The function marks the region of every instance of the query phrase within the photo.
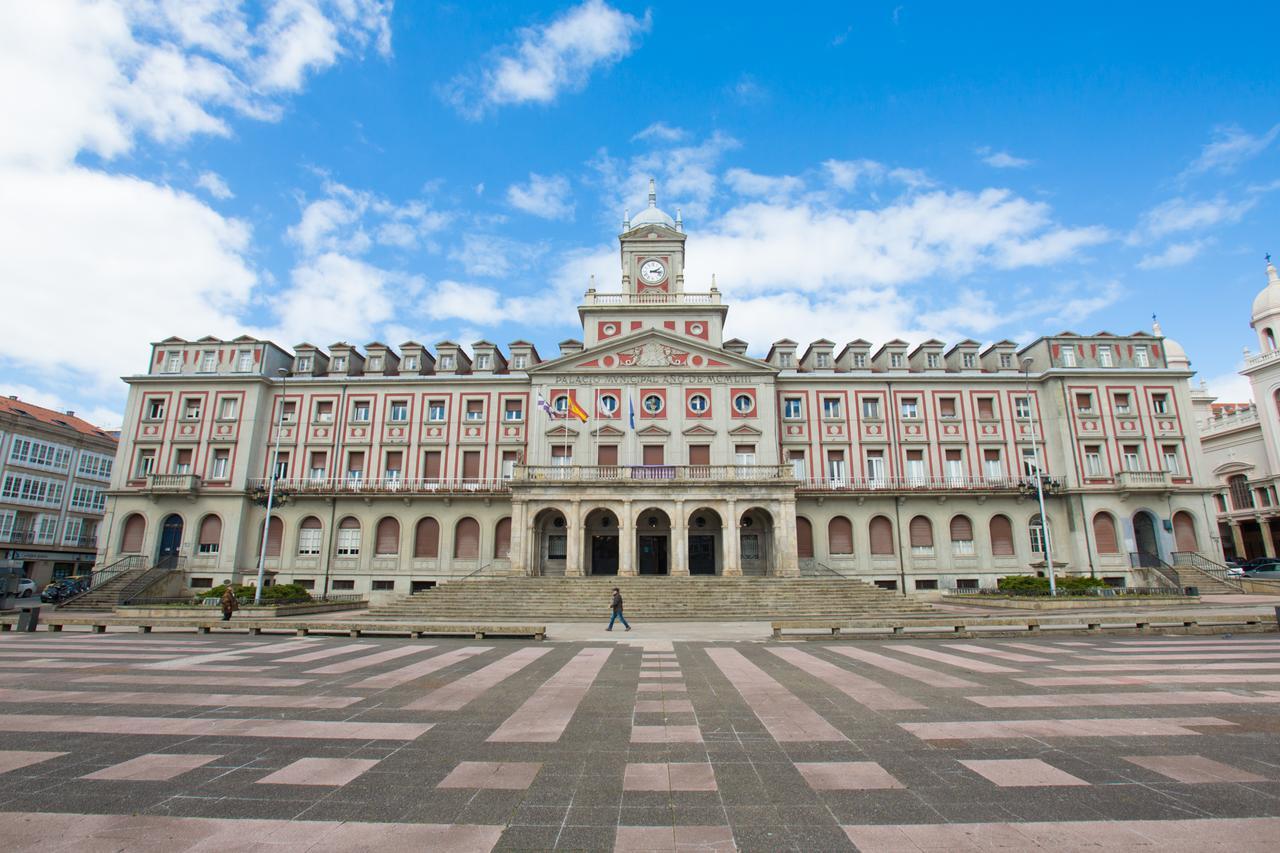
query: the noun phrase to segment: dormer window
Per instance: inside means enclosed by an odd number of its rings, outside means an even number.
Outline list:
[[[180,352],[169,352],[166,359],[165,370],[166,373],[177,373],[181,372],[182,364],[182,357]]]
[[[779,353],[779,364],[781,367],[788,368],[792,367],[793,361],[791,353]]]
[[[205,373],[212,373],[217,371],[217,353],[213,351],[206,351],[202,353],[200,367],[200,372]]]
[[[487,354],[479,354],[476,359],[476,368],[480,370],[488,370],[491,366],[491,356]]]
[[[1061,362],[1064,367],[1076,367],[1076,353],[1073,346],[1066,346],[1061,349]]]
[[[892,353],[890,356],[890,368],[902,368],[904,365],[904,356],[900,353]]]
[[[453,355],[442,355],[439,360],[439,365],[442,370],[454,370],[455,362]]]
[[[854,354],[852,362],[854,368],[862,369],[866,367],[867,361],[866,355],[862,353]]]
[[[309,373],[312,369],[312,358],[309,356],[301,356],[296,359],[296,364],[295,371],[299,373]]]
[[[1103,345],[1098,351],[1098,360],[1100,367],[1109,368],[1113,366],[1113,355],[1111,347]]]
[[[1146,346],[1138,346],[1134,348],[1134,357],[1136,366],[1145,368],[1150,366],[1149,352]]]
[[[245,373],[253,371],[253,352],[250,350],[239,350],[237,357],[237,371]]]
[[[512,365],[514,369],[521,370],[525,369],[527,365],[527,356],[523,355],[515,355],[513,359]]]
[[[962,356],[962,367],[965,369],[972,369],[976,368],[977,360],[975,353],[964,353]]]
[[[344,356],[335,356],[332,361],[332,367],[335,372],[344,372],[347,368],[347,358]]]
[[[815,362],[817,368],[821,369],[830,368],[830,356],[825,353],[817,353]]]
[[[405,356],[402,362],[403,369],[407,371],[414,371],[418,369],[418,361],[417,356],[411,356]]]
[[[368,361],[368,369],[372,371],[378,371],[382,370],[383,361],[381,356],[371,356]]]
[[[1013,367],[1013,359],[1012,354],[1006,353],[1001,353],[999,356],[999,364],[1002,369],[1008,369]]]
[[[929,369],[939,369],[941,362],[941,358],[939,354],[935,353],[929,353],[926,357],[926,364]]]

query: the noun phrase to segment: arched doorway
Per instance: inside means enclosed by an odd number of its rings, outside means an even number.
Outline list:
[[[585,573],[591,575],[617,575],[619,564],[619,524],[616,516],[610,509],[598,508],[587,514],[583,530],[584,542],[583,552],[586,558]]]
[[[1150,512],[1140,509],[1132,518],[1136,548],[1140,561],[1160,559],[1160,552],[1154,516]],[[1144,561],[1141,565],[1147,565]]]
[[[638,513],[636,520],[636,549],[637,573],[641,575],[669,575],[670,518],[663,510],[651,508]]]
[[[722,520],[717,512],[709,508],[699,508],[690,514],[688,525],[688,569],[690,575],[715,575],[723,572],[722,550]]]
[[[1179,511],[1174,514],[1172,521],[1175,544],[1175,550],[1181,552],[1197,552],[1199,548],[1194,519],[1190,513],[1185,511]]]
[[[544,509],[534,517],[534,545],[536,549],[534,556],[535,574],[546,576],[565,576],[567,553],[567,523],[563,513],[555,509]]]
[[[775,572],[774,556],[774,519],[768,510],[758,507],[752,507],[743,512],[738,523],[739,547],[739,557],[741,572],[743,576],[765,576]]]
[[[181,548],[183,532],[183,518],[177,514],[171,514],[164,519],[159,540],[156,563],[157,567],[171,567],[176,565]]]

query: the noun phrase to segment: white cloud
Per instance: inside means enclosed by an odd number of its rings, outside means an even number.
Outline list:
[[[1012,155],[1005,151],[994,151],[988,146],[980,147],[976,152],[985,164],[994,168],[1009,168],[1020,169],[1032,165],[1033,161]]]
[[[546,253],[547,247],[541,244],[532,244],[498,236],[472,233],[463,236],[462,244],[449,252],[449,259],[460,263],[468,276],[499,278],[505,277],[532,264]]]
[[[1221,194],[1211,200],[1195,201],[1179,197],[1172,198],[1144,212],[1140,218],[1139,233],[1130,236],[1130,243],[1139,242],[1142,238],[1155,239],[1183,231],[1200,231],[1220,224],[1238,222],[1257,202],[1256,196],[1241,202],[1232,202]]]
[[[726,184],[739,195],[757,197],[774,198],[793,195],[805,189],[805,182],[800,178],[793,176],[773,176],[761,175],[741,168],[727,170],[724,176]]]
[[[510,318],[501,306],[502,296],[495,288],[449,280],[445,280],[430,290],[424,303],[427,314],[432,318],[442,320],[454,319],[485,326],[498,324]]]
[[[742,105],[755,105],[768,101],[770,97],[769,91],[757,81],[753,75],[744,72],[729,89],[729,93]]]
[[[0,396],[16,396],[24,402],[59,412],[73,412],[77,418],[105,429],[118,429],[122,424],[123,412],[112,407],[96,406],[87,410],[78,408],[79,404],[75,402],[63,392],[55,392],[45,388],[36,388],[30,385],[5,383],[0,385]],[[69,388],[72,394],[81,389]]]
[[[340,340],[358,343],[374,339],[383,326],[404,315],[396,306],[412,305],[423,290],[424,284],[420,278],[389,271],[360,260],[333,252],[327,252],[306,259],[291,271],[289,287],[272,299],[278,318],[275,324],[249,333],[272,339],[286,347],[305,340],[321,346]]]
[[[200,174],[196,181],[196,186],[205,190],[214,198],[221,200],[233,198],[234,194],[221,176],[211,171],[205,171]]]
[[[1230,403],[1253,402],[1253,393],[1252,386],[1247,377],[1235,371],[1205,378],[1205,382],[1210,392],[1217,397],[1217,402],[1224,403]],[[1243,368],[1244,364],[1239,364],[1238,369]]]
[[[877,185],[890,181],[902,184],[911,190],[933,186],[934,182],[923,170],[898,167],[891,168],[879,162],[870,159],[844,160],[828,159],[822,165],[831,184],[839,190],[852,191],[864,185]]]
[[[1195,240],[1190,242],[1180,243],[1171,243],[1158,253],[1144,255],[1137,264],[1138,268],[1146,270],[1153,269],[1163,269],[1182,265],[1191,261],[1199,254],[1206,244],[1205,240]]]
[[[425,203],[417,200],[398,205],[371,192],[356,190],[328,179],[324,184],[325,197],[306,203],[299,222],[287,230],[286,235],[307,255],[323,252],[339,252],[360,255],[377,245],[408,249],[418,246],[424,238],[443,228],[450,218],[448,214],[430,209]]]
[[[529,183],[522,185],[517,184],[508,187],[507,200],[512,206],[522,211],[541,218],[557,220],[572,220],[574,213],[574,205],[571,198],[572,194],[568,179],[561,175],[545,176],[530,172]]]
[[[467,117],[477,118],[500,106],[553,102],[561,92],[581,90],[594,70],[615,65],[635,50],[639,36],[649,30],[651,18],[638,19],[609,6],[600,0],[587,0],[545,25],[521,29],[518,44],[496,52],[478,73],[456,77],[445,93],[448,100]]]
[[[1183,178],[1209,172],[1230,173],[1245,162],[1266,150],[1280,135],[1280,123],[1259,136],[1255,136],[1234,125],[1215,128],[1213,141],[1205,145],[1200,154],[1183,172]]]
[[[633,135],[631,141],[657,140],[661,142],[674,142],[682,140],[687,135],[686,131],[680,128],[670,126],[660,121],[651,124],[644,129]]]
[[[605,208],[619,215],[625,207],[635,211],[647,205],[648,179],[657,178],[658,205],[672,214],[676,207],[681,207],[689,218],[698,218],[707,215],[719,184],[717,173],[720,161],[725,153],[740,146],[738,141],[717,131],[700,143],[692,145],[668,146],[658,145],[651,150],[627,159],[611,157],[605,149],[590,163],[605,193]]]
[[[229,135],[229,114],[267,120],[280,114],[279,93],[298,90],[307,72],[330,66],[341,54],[360,51],[370,41],[389,51],[389,4],[367,0],[273,0],[255,27],[236,4],[214,0],[186,4],[177,0],[103,0],[90,4],[68,0],[42,0],[38,3],[0,4],[0,78],[10,82],[0,89],[0,110],[10,131],[0,135],[0,161],[50,167],[70,163],[81,149],[110,158],[129,152],[139,133],[165,143],[182,141],[195,134]]]

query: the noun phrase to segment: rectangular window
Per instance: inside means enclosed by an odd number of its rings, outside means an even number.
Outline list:
[[[308,473],[309,478],[313,480],[325,480],[327,473],[327,453],[322,451],[315,451],[310,454],[310,461]]]
[[[487,354],[477,354],[475,365],[478,370],[488,370],[491,366],[491,356]]]
[[[870,420],[878,420],[881,416],[881,411],[880,407],[881,403],[880,398],[876,397],[867,397],[862,399],[861,403],[862,409],[862,418]]]
[[[213,585],[213,578],[209,577],[192,577],[189,582],[189,586],[194,589],[210,589]]]
[[[181,449],[176,452],[175,456],[174,473],[179,474],[189,474],[191,471],[192,449]]]
[[[1061,362],[1064,367],[1076,367],[1076,352],[1073,345],[1068,345],[1061,348]]]
[[[418,370],[418,357],[413,355],[409,355],[404,357],[401,363],[401,369],[407,372],[412,372]]]
[[[276,454],[273,477],[275,480],[287,479],[289,470],[289,453],[281,452]]]
[[[841,405],[841,399],[837,397],[827,397],[823,399],[823,417],[829,419],[836,419],[841,417],[842,410]]]
[[[287,400],[283,402],[280,414],[282,423],[294,423],[297,415],[297,401],[291,400]]]
[[[1024,476],[1031,478],[1036,478],[1040,469],[1038,459],[1038,450],[1034,447],[1027,447],[1022,449],[1023,468]]]
[[[801,397],[788,397],[784,399],[784,418],[790,420],[801,418],[802,404]]]
[[[394,400],[390,402],[389,415],[389,420],[393,422],[404,422],[408,420],[408,400]]]
[[[352,423],[366,423],[370,421],[370,401],[356,401],[353,405],[351,419]]]
[[[393,483],[397,483],[402,479],[403,465],[403,451],[387,451],[385,456],[384,469],[383,467],[385,479]]]
[[[1162,461],[1164,470],[1175,476],[1181,475],[1180,455],[1176,446],[1171,445],[1167,445],[1162,448]]]
[[[1105,476],[1100,445],[1086,445],[1084,449],[1085,451],[1085,468],[1087,476],[1096,477]]]
[[[523,401],[519,399],[507,399],[504,403],[504,420],[508,422],[518,422],[523,420]]]
[[[353,579],[334,579],[331,585],[332,590],[336,592],[345,591],[350,591],[354,590],[355,583]]]
[[[1149,350],[1144,346],[1138,346],[1134,348],[1134,357],[1136,366],[1145,368],[1150,366]]]
[[[237,361],[237,371],[243,373],[251,372],[253,369],[253,352],[250,350],[242,350],[238,352]]]
[[[642,449],[642,458],[644,466],[660,466],[664,465],[664,445],[644,445]]]
[[[1004,467],[1000,449],[988,448],[983,450],[983,467],[984,477],[990,481],[1000,481],[1005,478]]]
[[[295,366],[295,371],[299,373],[309,373],[312,369],[312,356],[300,356],[296,359]]]
[[[867,481],[872,487],[879,487],[885,485],[886,477],[884,452],[880,450],[871,450],[866,452],[865,460]]]
[[[338,373],[345,372],[347,368],[347,358],[344,356],[334,356],[331,365],[333,372]]]
[[[394,580],[373,580],[371,583],[371,591],[394,591],[395,585]]]
[[[339,528],[337,535],[337,541],[336,552],[338,556],[358,556],[360,552],[360,536],[361,532],[359,528]],[[339,581],[334,581],[334,589],[338,588]]]
[[[237,416],[238,402],[236,398],[232,397],[224,397],[219,402],[219,419],[224,421],[229,420],[235,420]]]
[[[315,415],[314,420],[318,423],[330,423],[333,421],[334,401],[317,401],[315,405]]]
[[[200,373],[212,373],[217,371],[217,353],[213,351],[206,351],[202,353],[200,365]]]
[[[926,479],[926,466],[923,450],[908,450],[906,456],[906,474],[909,485],[921,485],[925,483]]]
[[[791,450],[788,455],[793,471],[793,476],[797,479],[803,482],[807,479],[807,466],[804,450]]]
[[[152,398],[147,401],[145,411],[145,418],[148,420],[163,420],[165,413],[165,401],[161,398]]]
[[[1030,399],[1025,396],[1019,396],[1014,398],[1015,417],[1020,420],[1029,420],[1031,416],[1031,406]]]
[[[779,354],[779,367],[788,368],[792,367],[793,361],[792,354],[784,352]]]
[[[431,400],[428,404],[428,421],[434,423],[444,423],[446,410],[445,401],[441,400]]]
[[[363,479],[363,475],[365,466],[365,457],[364,452],[358,451],[348,452],[347,473],[347,479],[356,482],[358,482]]]
[[[1098,360],[1100,367],[1109,368],[1113,366],[1113,353],[1110,345],[1104,345],[1099,347],[1098,352]]]
[[[166,357],[165,370],[166,373],[177,373],[181,372],[182,366],[182,356],[180,352],[169,352]]]
[[[1013,367],[1013,359],[1012,354],[1006,353],[1001,353],[999,356],[999,364],[1002,369],[1009,369]]]
[[[846,461],[845,460],[844,452],[840,450],[829,450],[827,453],[827,472],[830,483],[834,486],[839,486],[844,485],[847,481]]]
[[[962,367],[965,369],[974,369],[977,364],[977,356],[973,353],[964,353],[962,356]]]
[[[467,400],[465,418],[468,421],[482,421],[484,418],[484,402],[481,400]]]
[[[513,359],[512,365],[514,369],[523,370],[527,368],[527,356],[523,355],[515,355]]]
[[[908,397],[900,399],[900,414],[903,419],[916,419],[920,416],[918,398],[912,397]]]
[[[1094,414],[1093,397],[1092,393],[1076,393],[1075,398],[1077,412],[1081,414]]]
[[[752,468],[756,463],[756,449],[754,445],[735,445],[735,464],[739,466],[739,475],[745,478],[752,476]]]
[[[994,411],[994,398],[990,397],[978,397],[977,402],[978,418],[981,420],[992,420],[995,418]]]
[[[930,369],[938,369],[941,365],[941,356],[937,353],[929,353],[926,357],[926,366]]]
[[[573,449],[571,445],[553,445],[551,461],[553,466],[566,467],[573,465]]]
[[[183,401],[182,414],[183,419],[188,420],[198,420],[201,415],[201,398],[196,397],[188,398]]]
[[[890,366],[893,368],[902,368],[904,365],[904,356],[900,353],[892,353],[890,356]]]
[[[740,536],[740,555],[742,560],[760,560],[760,553],[759,534],[754,534],[742,533]]]
[[[462,455],[463,470],[462,473],[463,479],[469,482],[475,482],[479,480],[481,476],[481,453],[478,451],[464,451]]]
[[[514,476],[514,470],[518,462],[518,451],[503,451],[501,461],[501,477],[505,480],[511,480]],[[616,447],[614,447],[615,455],[614,462],[609,464],[616,464]],[[598,450],[603,451],[605,447],[600,447]]]
[[[939,417],[946,419],[952,419],[957,418],[958,414],[957,409],[957,400],[953,397],[945,397],[939,399]]]
[[[825,353],[818,353],[815,358],[816,367],[820,369],[830,368],[830,356]]]
[[[548,559],[566,559],[567,547],[567,536],[563,534],[552,534],[547,537],[547,555]]]
[[[1141,448],[1137,445],[1124,445],[1122,450],[1123,454],[1123,462],[1125,471],[1142,471],[1141,456]]]
[[[453,371],[455,364],[454,356],[450,355],[441,355],[439,359],[439,366],[442,371]]]
[[[867,365],[867,356],[862,353],[853,354],[853,367],[857,369],[864,369]]]
[[[1169,401],[1168,394],[1164,393],[1157,393],[1152,395],[1152,403],[1153,411],[1157,414],[1169,414]]]
[[[440,480],[442,473],[442,451],[426,451],[424,454],[424,464],[423,469],[425,478],[429,480]]]
[[[1129,393],[1117,393],[1114,398],[1114,408],[1117,415],[1128,415],[1132,413],[1131,399]]]
[[[213,453],[210,471],[210,479],[217,480],[224,480],[228,478],[229,464],[229,450],[225,449],[217,449]]]
[[[950,485],[959,485],[963,484],[965,478],[964,471],[963,452],[959,449],[947,449],[945,453],[944,461],[945,473],[947,480]]]
[[[383,361],[381,356],[370,356],[367,363],[368,370],[372,372],[381,372]]]

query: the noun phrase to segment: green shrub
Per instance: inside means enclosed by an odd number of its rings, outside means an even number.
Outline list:
[[[263,588],[261,601],[275,603],[284,601],[293,602],[303,602],[311,600],[311,595],[306,589],[296,584],[279,584]],[[252,602],[255,596],[256,587],[252,585],[233,585],[233,593],[243,602]],[[196,596],[198,601],[210,598],[221,598],[227,585],[220,585]]]
[[[1049,582],[1047,577],[1041,577],[1030,575],[1014,575],[1000,578],[997,585],[1000,590],[1012,593],[1024,592],[1031,593],[1047,593],[1049,589]],[[1105,583],[1097,578],[1078,576],[1055,576],[1055,584],[1058,589],[1064,591],[1077,591],[1105,587]]]

